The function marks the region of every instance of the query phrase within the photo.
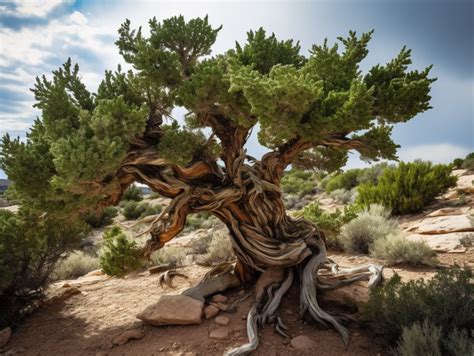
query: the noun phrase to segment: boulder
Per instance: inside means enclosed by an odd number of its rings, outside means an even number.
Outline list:
[[[151,305],[137,315],[137,318],[142,320],[147,323],[155,326],[168,325],[177,325],[200,324],[204,306],[204,302],[184,295],[164,295],[154,304]]]
[[[474,179],[474,175],[470,174],[472,175],[466,175],[458,177],[457,185],[457,189],[462,189],[465,193],[470,194],[474,194],[474,183],[473,185]]]
[[[229,330],[226,328],[221,328],[223,327],[212,330],[209,334],[209,337],[213,339],[218,339],[220,340],[225,339],[227,338],[229,334]]]
[[[123,332],[114,337],[112,341],[112,344],[117,345],[123,345],[129,341],[131,339],[139,339],[143,337],[145,333],[143,329],[131,329]]]
[[[472,244],[474,241],[474,232],[453,232],[455,233],[441,234],[432,235],[420,234],[414,234],[407,236],[407,239],[414,241],[423,241],[432,249],[437,252],[462,253],[466,251],[466,248],[462,245],[461,240],[471,240]]]
[[[213,305],[208,305],[204,310],[204,314],[206,319],[209,319],[215,316],[219,313],[220,309]]]
[[[11,329],[12,328],[8,327],[3,329],[0,331],[0,348],[1,348],[7,344],[11,336]]]
[[[317,345],[316,344],[312,339],[307,336],[303,335],[299,335],[291,339],[291,346],[297,350],[307,353],[312,353],[314,354],[317,349]]]
[[[474,231],[474,228],[468,215],[448,215],[450,216],[445,216],[429,217],[424,219],[418,224],[411,227],[409,231],[419,234],[425,234],[430,235],[439,234],[443,234],[455,232],[459,232]]]

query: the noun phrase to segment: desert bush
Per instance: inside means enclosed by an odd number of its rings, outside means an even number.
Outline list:
[[[188,250],[180,246],[169,245],[171,246],[166,246],[153,253],[152,260],[155,265],[169,264],[171,268],[182,266],[185,258],[188,253]]]
[[[465,158],[462,165],[462,168],[469,170],[474,170],[474,152],[470,153],[465,157]]]
[[[454,329],[449,333],[447,338],[442,340],[442,346],[447,355],[454,356],[470,356],[474,355],[474,340],[469,335],[466,330]]]
[[[357,177],[357,184],[359,185],[365,183],[370,183],[377,184],[379,177],[383,174],[386,169],[390,169],[394,167],[392,166],[391,166],[384,162],[380,163],[378,163],[366,168],[360,169],[359,173]]]
[[[35,307],[44,295],[44,290],[51,279],[52,273],[57,263],[63,258],[65,253],[77,247],[87,229],[85,224],[72,221],[65,222],[57,218],[41,215],[23,208],[16,214],[0,208],[0,329],[6,326],[15,326],[28,311]]]
[[[416,323],[409,327],[403,327],[402,335],[397,347],[394,351],[394,355],[403,356],[428,355],[433,356],[442,356],[440,347],[441,333],[441,328],[434,325],[427,321],[422,324]]]
[[[325,183],[325,189],[328,193],[338,189],[350,190],[355,187],[358,183],[358,177],[361,171],[360,169],[350,169],[346,171],[333,176]]]
[[[342,189],[337,189],[329,193],[329,196],[338,202],[344,204],[346,204],[354,201],[354,199],[356,191],[355,189],[350,190],[346,190],[341,188]]]
[[[333,249],[341,249],[342,247],[338,237],[342,226],[356,217],[359,211],[356,206],[346,206],[342,212],[339,208],[334,212],[328,212],[321,208],[318,203],[314,202],[314,203],[309,204],[300,211],[295,214],[297,216],[302,216],[315,224],[317,228],[321,230],[325,236],[328,248]]]
[[[436,263],[436,253],[423,241],[414,241],[408,240],[402,233],[397,235],[389,235],[374,241],[369,253],[376,257],[384,259],[390,264],[430,265]]]
[[[143,200],[143,192],[141,188],[135,185],[131,185],[124,193],[122,197],[122,200],[129,201],[134,201],[138,202],[142,200]]]
[[[368,254],[374,241],[392,237],[397,235],[401,232],[396,221],[390,218],[390,211],[382,206],[378,205],[371,205],[360,213],[353,219],[342,227],[340,236],[340,240],[346,251],[352,253],[361,253]]]
[[[317,175],[313,172],[300,170],[296,169],[291,170],[286,172],[285,173],[281,181],[281,185],[282,191],[286,194],[290,194],[297,195],[301,197],[315,192],[317,187]]]
[[[115,276],[120,277],[132,271],[140,268],[143,263],[143,251],[138,247],[136,242],[128,239],[128,237],[123,233],[119,227],[115,226],[103,233],[103,244],[100,253],[100,266],[105,273],[111,276]]]
[[[227,232],[223,231],[218,231],[212,234],[212,238],[205,254],[201,256],[198,260],[199,263],[205,265],[213,265],[228,261],[234,259],[235,257],[232,246],[232,243],[229,236]]]
[[[386,169],[379,179],[377,184],[369,183],[361,184],[358,189],[357,202],[364,206],[368,206],[371,204],[381,204],[391,209],[394,214],[401,214],[419,211],[437,196],[456,184],[457,177],[451,176],[451,167],[447,165],[433,165],[429,162],[417,161],[411,163],[407,163],[401,162],[397,168],[390,169]]]
[[[463,165],[464,161],[464,159],[462,158],[456,158],[456,160],[455,158],[451,164],[454,169],[461,169]]]
[[[216,224],[217,223],[217,219],[209,214],[208,212],[201,212],[196,214],[188,215],[187,217],[185,225],[185,230],[186,232],[193,231],[199,229],[206,229],[210,228]]]
[[[84,275],[91,271],[95,270],[99,268],[99,258],[90,254],[85,253],[82,251],[74,251],[58,264],[54,270],[53,277],[56,280],[73,279]]]
[[[139,218],[143,218],[147,216],[152,215],[159,214],[162,210],[161,205],[151,206],[149,203],[145,202],[126,201],[123,205],[123,213],[124,217],[128,220],[135,220]]]
[[[98,212],[93,212],[88,214],[85,218],[85,222],[93,228],[100,228],[109,225],[113,223],[113,218],[117,216],[118,212],[117,208],[113,207],[107,207]]]
[[[204,234],[198,238],[192,239],[190,247],[191,249],[194,254],[205,254],[208,250],[208,249],[213,237],[213,233],[208,233]]]
[[[414,324],[427,321],[438,327],[442,327],[443,334],[458,328],[459,330],[472,328],[474,321],[473,315],[474,301],[474,286],[472,282],[472,270],[452,267],[451,268],[439,271],[431,280],[426,281],[422,279],[402,282],[400,276],[396,274],[382,286],[372,290],[369,301],[363,308],[362,314],[364,319],[374,332],[382,336],[386,342],[393,345],[401,336],[404,327],[410,327]]]

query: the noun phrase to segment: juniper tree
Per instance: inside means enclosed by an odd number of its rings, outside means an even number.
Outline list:
[[[41,208],[51,214],[78,216],[94,207],[116,205],[133,181],[146,184],[155,192],[173,201],[151,225],[144,253],[148,256],[182,231],[188,215],[206,211],[221,220],[228,228],[237,260],[233,272],[209,280],[187,293],[195,296],[204,290],[251,281],[268,272],[280,286],[264,306],[268,285],[259,285],[248,322],[251,330],[256,330],[256,322],[277,321],[277,330],[282,331],[281,323],[274,314],[281,298],[291,285],[295,270],[301,273],[301,308],[323,325],[333,325],[347,341],[347,333],[336,318],[320,309],[316,297],[316,286],[328,290],[344,283],[326,284],[318,272],[336,266],[327,260],[323,234],[308,220],[289,217],[285,211],[279,183],[287,166],[316,167],[333,170],[345,165],[349,150],[358,151],[364,160],[395,159],[397,146],[390,137],[393,126],[409,120],[429,108],[430,66],[422,71],[410,70],[410,50],[403,47],[398,55],[385,65],[376,65],[363,74],[359,65],[367,55],[372,32],[338,38],[338,44],[314,44],[307,55],[302,55],[300,44],[291,40],[282,41],[260,29],[248,32],[247,41],[221,54],[211,56],[211,48],[221,28],[212,28],[207,18],[186,21],[180,16],[158,22],[155,18],[149,21],[149,36],[132,27],[128,20],[119,28],[118,50],[132,70],[107,71],[96,93],[90,93],[81,81],[77,66],[69,60],[49,78],[37,78],[33,91],[42,116],[36,120],[25,143],[4,136],[2,147],[2,166],[14,184],[15,193],[23,203]],[[257,159],[248,155],[245,145],[255,126],[259,128],[258,141],[271,151]],[[254,331],[249,343],[231,353],[247,352],[257,347],[259,338]],[[184,124],[179,124],[173,117],[173,108],[186,109]],[[381,275],[376,273],[371,284]]]

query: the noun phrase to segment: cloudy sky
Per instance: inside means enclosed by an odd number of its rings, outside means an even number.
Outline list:
[[[282,39],[292,38],[300,41],[305,53],[315,43],[320,43],[327,37],[332,42],[352,29],[360,33],[375,29],[369,55],[364,63],[363,70],[377,63],[386,63],[405,45],[412,49],[414,68],[421,69],[430,64],[434,65],[432,74],[438,78],[432,89],[432,110],[418,116],[408,123],[397,126],[394,131],[394,140],[401,145],[398,156],[405,161],[419,158],[440,162],[447,162],[474,150],[474,110],[473,1],[467,0],[351,0],[255,2],[245,1],[234,2],[230,1],[200,2],[136,0],[132,1],[68,0],[0,0],[0,133],[23,137],[38,112],[32,108],[33,96],[29,90],[33,85],[35,76],[49,73],[60,65],[69,57],[80,65],[83,79],[90,90],[95,91],[106,69],[115,69],[117,64],[122,62],[114,43],[117,37],[117,28],[128,17],[135,27],[146,24],[149,18],[155,16],[159,19],[181,14],[188,18],[209,15],[210,22],[215,26],[224,25],[214,47],[214,53],[220,53],[234,46],[235,41],[244,42],[248,29],[256,29],[262,26]],[[248,148],[251,154],[259,156],[264,151],[253,136]],[[353,154],[348,165],[354,167],[363,164]]]

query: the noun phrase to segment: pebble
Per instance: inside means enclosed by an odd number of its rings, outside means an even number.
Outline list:
[[[228,301],[228,297],[225,296],[221,294],[217,294],[212,297],[212,301],[216,303],[224,303]]]
[[[211,338],[220,340],[225,339],[228,337],[229,332],[227,328],[218,328],[213,330],[209,333],[209,337]]]
[[[229,324],[230,322],[230,318],[226,316],[217,316],[214,320],[215,323],[219,325],[225,326]]]

